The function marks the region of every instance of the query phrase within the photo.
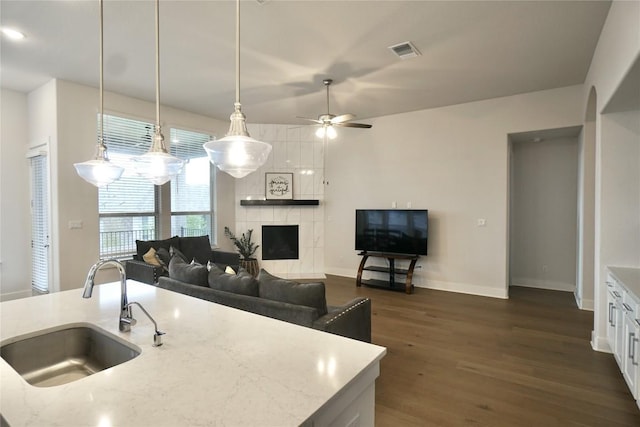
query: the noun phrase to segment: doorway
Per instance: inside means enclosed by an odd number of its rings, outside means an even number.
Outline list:
[[[31,226],[32,234],[31,238],[32,260],[32,277],[31,281],[33,294],[40,294],[49,293],[50,275],[50,251],[49,194],[48,163],[46,155],[39,154],[30,158],[31,198]]]
[[[509,135],[510,170],[509,187],[509,285],[564,291],[575,292],[577,279],[576,275],[578,236],[577,231],[578,201],[579,138],[582,126],[527,132]]]

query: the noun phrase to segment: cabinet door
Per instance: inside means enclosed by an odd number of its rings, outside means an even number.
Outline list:
[[[615,351],[616,345],[615,322],[616,308],[616,303],[615,298],[613,294],[613,290],[610,289],[607,294],[607,305],[608,309],[607,326],[607,339],[612,353],[616,352]]]
[[[624,343],[623,366],[623,371],[624,377],[635,399],[638,397],[637,383],[638,367],[638,338],[639,329],[635,320],[628,312],[624,317]]]
[[[624,370],[624,347],[625,343],[624,334],[624,316],[622,304],[622,294],[617,290],[614,291],[615,301],[614,319],[615,325],[615,347],[614,354],[620,368]]]

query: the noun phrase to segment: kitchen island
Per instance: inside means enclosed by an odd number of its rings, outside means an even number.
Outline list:
[[[129,280],[128,285],[129,302],[140,302],[157,322],[159,330],[165,332],[162,347],[153,347],[154,324],[136,307],[132,308],[137,322],[130,332],[118,332],[120,283],[112,283],[95,286],[92,299],[82,299],[80,289],[0,303],[0,340],[3,345],[48,330],[55,330],[72,324],[92,324],[141,349],[140,356],[121,364],[70,383],[49,387],[30,386],[5,360],[0,360],[0,414],[10,425],[19,426],[221,426],[325,426],[374,426],[375,379],[379,376],[379,362],[386,352],[385,348],[238,310]]]

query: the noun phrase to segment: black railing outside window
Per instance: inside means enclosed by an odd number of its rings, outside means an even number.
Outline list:
[[[136,253],[136,240],[152,240],[156,239],[155,229],[147,229],[145,230],[134,230],[118,231],[100,232],[100,251],[102,258],[122,258],[129,257]],[[172,236],[177,235],[181,237],[192,237],[208,235],[209,231],[205,228],[196,228],[178,227],[173,230]]]
[[[155,229],[147,229],[145,230],[136,230],[116,231],[100,232],[100,253],[103,258],[118,258],[131,256],[136,253],[136,240],[151,240],[155,239]]]

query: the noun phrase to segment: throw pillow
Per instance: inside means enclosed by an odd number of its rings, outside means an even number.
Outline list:
[[[156,250],[154,248],[150,248],[142,257],[145,262],[152,265],[160,267],[162,266],[156,254]]]
[[[259,284],[259,296],[263,298],[283,302],[311,307],[317,309],[320,317],[327,313],[327,308],[324,283],[320,282],[310,283],[301,283],[277,277],[272,275],[262,268],[257,277]]]
[[[178,256],[173,256],[169,264],[169,277],[176,280],[183,282],[200,286],[208,286],[208,279],[206,266],[195,264],[190,264],[186,262]]]
[[[217,290],[251,296],[258,296],[258,281],[246,271],[241,271],[236,274],[232,274],[226,273],[221,269],[217,265],[213,264],[209,273],[208,280],[210,288]]]
[[[232,267],[228,266],[227,265],[224,272],[230,274],[236,274],[236,273]]]
[[[172,238],[161,240],[136,240],[136,249],[137,255],[139,260],[142,260],[144,255],[148,252],[150,248],[154,248],[156,251],[161,248],[169,250],[171,246],[177,247],[179,244],[179,237],[177,236],[170,237]]]
[[[168,249],[161,247],[156,251],[156,255],[160,260],[162,264],[166,267],[169,264],[171,256]]]
[[[188,263],[189,262],[186,256],[179,250],[174,246],[171,246],[169,250],[170,256],[171,259],[176,256],[178,257],[186,263]]]
[[[211,253],[212,251],[208,235],[203,236],[193,237],[184,237],[180,238],[180,249],[187,257],[187,259],[194,259],[199,263],[205,265],[211,258]]]

